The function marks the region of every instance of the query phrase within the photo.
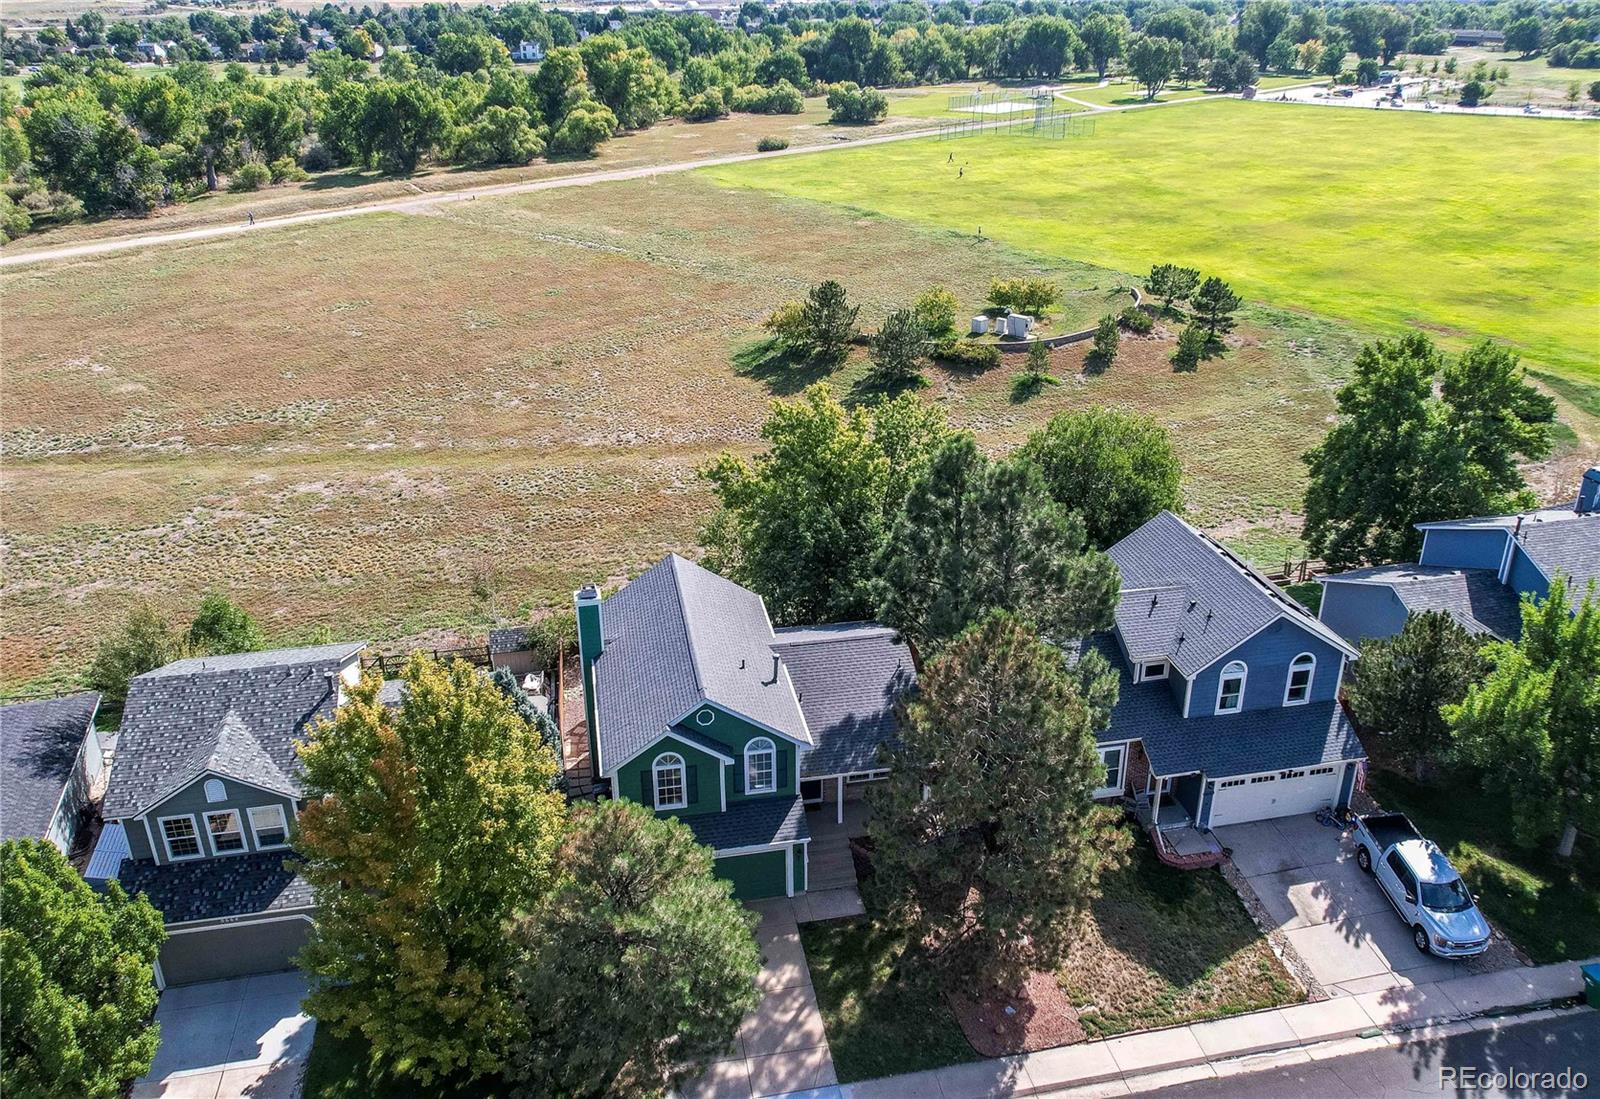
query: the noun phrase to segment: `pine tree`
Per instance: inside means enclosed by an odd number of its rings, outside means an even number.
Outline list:
[[[834,280],[826,280],[811,290],[802,306],[798,322],[797,349],[813,364],[832,368],[842,363],[848,355],[849,346],[856,333],[856,323],[859,307],[849,305],[844,287]]]
[[[512,991],[513,952],[505,934],[510,919],[537,903],[553,882],[555,853],[564,830],[564,800],[550,789],[559,765],[550,751],[492,683],[463,661],[443,666],[419,653],[404,665],[402,703],[395,709],[378,702],[379,677],[365,676],[332,718],[317,725],[300,749],[307,803],[299,818],[294,848],[303,858],[302,875],[316,887],[316,927],[300,961],[313,979],[307,1009],[337,1033],[357,1032],[371,1045],[374,1062],[384,1072],[428,1082],[443,1077],[497,1072],[520,1022]]]
[[[1235,322],[1233,315],[1243,304],[1242,299],[1220,278],[1213,276],[1206,279],[1194,294],[1191,302],[1197,321],[1205,330],[1208,343],[1212,348],[1220,348],[1222,337],[1233,329]]]
[[[743,1016],[758,1003],[759,952],[752,936],[754,917],[731,898],[729,884],[713,876],[711,849],[697,845],[688,827],[626,800],[579,806],[561,856],[562,878],[550,895],[520,926],[518,938],[530,955],[517,980],[528,1031],[512,1050],[510,1075],[522,1082],[517,1094],[530,1099],[546,1096],[644,1097],[658,1095],[731,1046]]]
[[[976,983],[1014,990],[1030,970],[1052,970],[1061,963],[1104,871],[1119,864],[1128,842],[1113,813],[1094,805],[1092,794],[1104,777],[1094,743],[1116,697],[1116,675],[1094,653],[1074,669],[1058,650],[1004,611],[994,611],[958,638],[926,668],[905,713],[900,740],[888,754],[889,780],[874,790],[870,833],[874,846],[873,902],[886,907],[888,920],[908,930],[907,973],[925,974],[949,989],[971,990]]]
[[[871,343],[872,379],[880,388],[891,389],[922,380],[921,370],[931,346],[927,331],[912,310],[902,309],[889,314]]]
[[[1109,314],[1102,318],[1096,327],[1091,350],[1086,358],[1086,368],[1092,372],[1099,373],[1106,371],[1114,364],[1120,344],[1120,330],[1117,315]]]

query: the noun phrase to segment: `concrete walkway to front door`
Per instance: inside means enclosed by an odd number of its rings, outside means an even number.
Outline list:
[[[748,903],[762,917],[755,933],[764,958],[758,982],[763,994],[760,1005],[743,1020],[733,1051],[710,1065],[704,1075],[678,1090],[679,1099],[754,1099],[791,1095],[825,1099],[835,1096],[837,1079],[800,938],[795,907],[787,897]]]

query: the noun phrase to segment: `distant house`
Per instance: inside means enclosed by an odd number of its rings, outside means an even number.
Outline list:
[[[1447,613],[1472,633],[1511,640],[1520,636],[1520,596],[1545,597],[1556,574],[1564,574],[1580,590],[1592,580],[1600,580],[1600,467],[1586,471],[1577,497],[1571,504],[1522,514],[1461,519],[1418,524],[1424,539],[1418,562],[1364,568],[1322,577],[1323,597],[1318,617],[1347,640],[1389,637],[1401,631],[1409,615],[1432,610]]]
[[[134,49],[136,53],[146,60],[158,63],[164,63],[168,58],[168,50],[162,43],[150,40],[140,40],[135,45]]]
[[[76,850],[105,763],[102,747],[94,722],[101,696],[92,692],[45,700],[0,705],[0,839],[44,838],[68,856]]]
[[[523,40],[511,51],[511,56],[514,61],[525,63],[542,61],[544,55],[544,49],[541,43],[535,41]]]
[[[288,969],[309,932],[313,903],[311,887],[292,869],[288,839],[302,796],[294,743],[318,720],[332,715],[345,689],[359,681],[362,642],[180,660],[131,680],[103,812],[106,821],[122,825],[128,850],[116,876],[131,893],[144,893],[162,913],[168,937],[158,960],[157,979],[163,986]]]
[[[1459,28],[1445,31],[1450,37],[1452,46],[1499,48],[1504,46],[1505,38],[1503,32],[1499,30]]]
[[[796,895],[807,890],[811,836],[806,807],[844,821],[844,802],[884,775],[878,749],[896,733],[895,701],[915,680],[911,653],[895,631],[870,622],[774,630],[760,596],[674,553],[607,598],[591,585],[575,594],[590,754],[594,774],[610,785],[611,793],[681,819],[701,843],[714,848],[716,873],[732,882],[740,898]]]
[[[1122,587],[1113,630],[1089,638],[1082,647],[1098,650],[1120,674],[1121,690],[1107,729],[1097,737],[1106,781],[1097,797],[1130,797],[1164,838],[1166,831],[1198,830],[1348,805],[1364,751],[1337,698],[1345,666],[1356,650],[1246,562],[1172,513],[1164,511],[1109,549],[1122,575]]]

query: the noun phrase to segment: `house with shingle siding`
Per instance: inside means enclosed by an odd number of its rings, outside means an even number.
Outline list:
[[[50,699],[0,705],[0,840],[29,838],[46,840],[70,856],[78,846],[104,763],[103,749],[94,723],[101,695],[91,692]]]
[[[607,598],[592,584],[575,593],[589,751],[594,773],[615,797],[630,799],[682,820],[715,853],[717,873],[731,881],[740,898],[794,895],[807,890],[810,834],[806,806],[842,817],[844,801],[882,774],[878,747],[895,734],[895,701],[915,680],[910,650],[894,631],[870,622],[774,630],[760,596],[673,553]]]
[[[130,892],[143,893],[162,913],[168,936],[158,962],[158,982],[179,984],[289,968],[310,930],[313,900],[309,885],[295,873],[287,841],[302,798],[295,744],[313,723],[332,715],[346,688],[358,682],[363,641],[340,644],[179,660],[130,681],[114,765],[101,812],[108,822],[121,825],[129,852],[116,876]]]
[[[1471,633],[1511,641],[1520,636],[1520,600],[1525,594],[1542,600],[1556,574],[1566,576],[1577,600],[1590,582],[1600,580],[1600,468],[1588,469],[1572,504],[1513,515],[1481,517],[1416,524],[1424,538],[1418,561],[1352,570],[1319,578],[1324,589],[1319,618],[1351,642],[1397,635],[1410,615],[1434,610],[1448,614]]]

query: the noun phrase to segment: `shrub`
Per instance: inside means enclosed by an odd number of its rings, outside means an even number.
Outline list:
[[[916,299],[912,308],[913,314],[931,339],[941,339],[954,334],[956,330],[957,299],[951,291],[937,286],[929,289]]]
[[[1179,372],[1192,372],[1196,370],[1209,345],[1209,340],[1205,329],[1197,323],[1191,323],[1182,330],[1177,347],[1171,359],[1174,371]]]
[[[804,111],[804,101],[801,92],[787,81],[781,81],[770,88],[755,84],[743,86],[734,92],[732,105],[734,110],[747,113],[772,114],[798,114]]]
[[[729,111],[720,91],[716,89],[710,89],[699,94],[690,101],[683,114],[685,120],[691,122],[706,122],[728,117]]]
[[[230,176],[227,189],[231,192],[252,192],[257,190],[271,182],[271,172],[266,165],[258,161],[249,161],[242,165]]]
[[[1461,89],[1459,101],[1460,105],[1467,107],[1475,107],[1491,96],[1493,88],[1479,80],[1472,80],[1465,84]]]
[[[1002,354],[996,345],[968,340],[950,338],[936,345],[931,352],[932,358],[951,367],[973,370],[987,370],[999,366]]]
[[[1154,320],[1147,312],[1135,306],[1130,306],[1123,310],[1119,317],[1120,324],[1130,332],[1141,335],[1148,334],[1153,330]]]
[[[988,301],[997,308],[1038,318],[1046,316],[1059,300],[1060,294],[1059,288],[1050,279],[1019,277],[992,280]]]
[[[759,139],[756,145],[757,152],[773,152],[789,148],[789,141],[785,138],[770,136],[766,136]]]
[[[1086,358],[1086,369],[1097,374],[1108,369],[1114,364],[1120,345],[1120,330],[1117,316],[1109,314],[1101,318],[1096,327],[1091,350]]]
[[[311,145],[301,158],[302,166],[309,172],[321,172],[330,170],[336,166],[335,156],[329,148],[320,141]]]
[[[268,166],[272,183],[297,182],[306,180],[309,176],[308,172],[304,169],[291,157],[285,156],[274,161]]]
[[[1017,375],[1013,383],[1012,399],[1019,402],[1024,401],[1036,395],[1047,385],[1055,386],[1060,384],[1060,380],[1048,373],[1028,369]]]
[[[851,81],[830,86],[827,96],[827,104],[830,110],[830,121],[836,124],[863,125],[875,123],[886,116],[888,109],[888,99],[880,92],[872,88],[863,89]]]
[[[594,100],[583,100],[572,107],[550,138],[549,149],[555,153],[576,156],[592,156],[597,148],[617,131],[618,119],[609,108]]]

